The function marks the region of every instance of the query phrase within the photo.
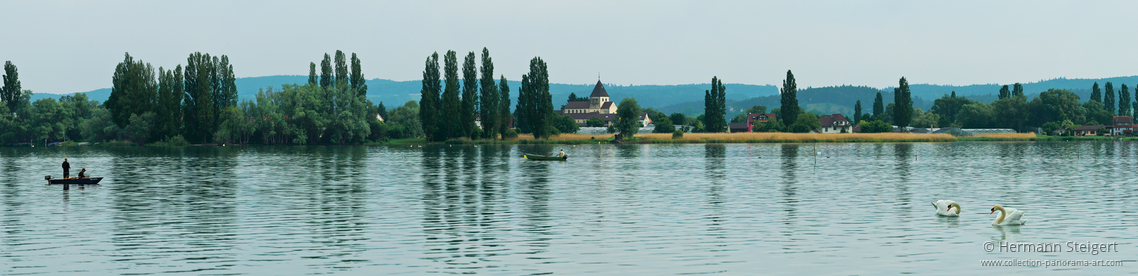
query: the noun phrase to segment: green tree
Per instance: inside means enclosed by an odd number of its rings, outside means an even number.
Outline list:
[[[914,119],[912,124],[917,127],[935,127],[939,126],[940,120],[940,115],[929,111],[931,112],[924,112],[919,115]]]
[[[885,122],[878,120],[873,120],[871,121],[861,121],[859,124],[861,133],[880,133],[889,132],[893,131],[893,127],[889,124]]]
[[[1113,114],[1117,114],[1115,112],[1116,102],[1115,93],[1111,82],[1106,82],[1105,87],[1105,93],[1102,95],[1104,96],[1103,103],[1107,111]]]
[[[951,125],[955,125],[958,114],[965,104],[972,102],[964,97],[956,97],[954,91],[951,96],[947,95],[944,96],[935,100],[933,105],[930,109],[930,113],[937,114],[940,119],[937,125],[939,126],[946,127]]]
[[[215,129],[214,124],[216,116],[215,107],[213,98],[215,69],[209,54],[203,54],[198,51],[189,55],[184,73],[184,90],[183,109],[185,138],[192,143],[206,143]]]
[[[1070,120],[1074,122],[1086,122],[1086,114],[1087,110],[1079,103],[1079,97],[1075,94],[1067,90],[1061,89],[1050,89],[1043,92],[1028,104],[1028,110],[1031,115],[1029,121],[1030,125],[1041,125],[1047,122]],[[1107,112],[1113,114],[1113,112]]]
[[[321,63],[321,71],[320,86],[326,88],[334,84],[333,68],[331,61],[331,56],[328,54],[326,52]]]
[[[334,84],[342,82],[346,84],[350,83],[349,76],[348,66],[346,56],[340,49],[335,52],[335,65],[334,69],[335,73],[335,79]]]
[[[991,106],[985,103],[977,101],[973,101],[963,106],[957,115],[957,124],[965,128],[988,128],[992,127],[993,110]]]
[[[124,130],[126,134],[132,142],[136,143],[139,145],[145,145],[150,137],[154,123],[155,117],[155,113],[150,111],[140,114],[131,114],[129,121],[129,124]]]
[[[462,85],[462,93],[461,97],[462,103],[460,111],[460,118],[461,136],[473,139],[478,139],[473,134],[476,127],[475,123],[476,107],[479,106],[477,102],[478,98],[478,89],[479,87],[476,63],[476,57],[475,52],[469,52],[465,58],[462,69],[463,76]]]
[[[118,125],[125,128],[130,123],[130,114],[140,114],[153,111],[157,96],[157,84],[155,80],[154,70],[152,66],[139,60],[135,61],[127,52],[123,61],[117,65],[112,80],[112,91],[105,105],[112,115],[113,121]]]
[[[666,116],[661,116],[661,117],[653,121],[654,127],[653,133],[671,133],[676,130],[674,125],[670,118]]]
[[[551,121],[553,114],[552,101],[549,89],[547,65],[540,57],[531,58],[529,74],[523,75],[522,87],[519,96],[519,112],[522,116],[519,120],[523,125],[527,126],[528,130],[532,132],[535,138],[547,138],[552,130]]]
[[[791,71],[789,69],[780,92],[781,96],[781,113],[779,115],[783,121],[790,122],[796,122],[800,109],[796,94],[797,94],[796,81]]]
[[[367,89],[366,80],[362,71],[360,58],[359,60],[356,53],[352,53],[351,60],[351,66],[350,85],[353,90],[355,90],[360,97],[366,97]]]
[[[586,126],[591,127],[601,127],[605,126],[606,123],[607,122],[599,117],[592,117],[586,121]]]
[[[911,92],[907,81],[903,76],[899,82],[899,87],[895,89],[895,98],[896,108],[893,115],[894,118],[893,122],[898,126],[902,128],[907,127],[912,120],[913,108],[913,102],[911,96]]]
[[[1025,96],[1023,86],[1019,83],[1015,83],[1012,91],[1011,96]]]
[[[493,79],[494,67],[492,59],[489,55],[488,49],[484,47],[482,54],[480,76],[481,91],[479,101],[479,113],[481,120],[481,126],[483,130],[483,138],[492,139],[496,139],[500,130],[498,126],[501,119],[499,113],[499,107],[500,97],[498,87]]]
[[[460,89],[459,86],[457,56],[455,51],[448,51],[444,57],[444,69],[445,87],[442,95],[441,116],[442,120],[438,122],[441,133],[439,134],[446,139],[456,138],[463,135],[462,117],[461,113],[463,109],[459,93]]]
[[[388,115],[387,110],[382,101],[377,105],[376,109],[376,113],[380,115],[380,117],[384,118],[384,120],[386,120]]]
[[[170,137],[181,135],[182,111],[182,99],[184,94],[183,87],[184,82],[182,72],[182,68],[179,64],[173,71],[165,71],[160,67],[159,72],[158,105],[156,109],[155,125],[157,137]]]
[[[510,110],[511,102],[510,89],[507,83],[507,79],[502,74],[500,77],[499,89],[500,99],[497,104],[498,108],[499,123],[498,125],[499,129],[498,133],[502,134],[500,139],[504,140],[507,138],[505,134],[509,128],[512,117]]]
[[[215,56],[213,60],[215,72],[211,77],[212,87],[214,88],[212,97],[214,106],[213,111],[215,112],[213,118],[217,119],[220,118],[220,114],[225,108],[237,105],[238,99],[237,88],[235,84],[235,77],[231,63],[230,65],[226,55],[222,55],[220,60]],[[214,133],[219,122],[212,122],[213,127],[209,133]]]
[[[999,91],[998,98],[999,99],[1003,99],[1007,98],[1011,96],[1011,93],[1009,89],[1008,85],[1003,85]]]
[[[308,84],[313,85],[317,85],[318,79],[316,73],[316,66],[314,62],[310,62],[310,68],[309,75]]]
[[[637,133],[640,127],[640,120],[641,109],[637,101],[633,98],[629,97],[623,99],[618,106],[617,113],[617,117],[613,127],[619,132],[622,137],[631,138]]]
[[[800,133],[804,133],[809,132],[812,130],[819,129],[821,128],[821,123],[819,118],[816,114],[807,112],[798,115],[795,120],[796,120],[793,124],[789,126],[790,132]]]
[[[1119,92],[1118,103],[1119,107],[1118,116],[1131,116],[1130,108],[1132,104],[1130,91],[1126,84],[1122,84]]]
[[[862,114],[861,100],[857,100],[855,104],[854,122],[857,123],[861,122]]]
[[[998,100],[992,103],[993,116],[992,120],[996,127],[1014,129],[1018,131],[1023,129],[1028,120],[1029,113],[1027,107],[1026,97],[1019,93],[1007,98]]]
[[[555,116],[556,118],[554,122],[554,127],[561,133],[575,133],[579,130],[579,126],[574,119],[566,115],[561,116]]]
[[[883,98],[881,92],[877,92],[873,106],[873,117],[878,118],[883,116],[884,114],[884,107]]]
[[[712,83],[712,89],[705,91],[705,130],[708,132],[727,132],[726,121],[725,91],[726,89],[721,80],[713,76]]]
[[[417,108],[422,130],[429,141],[441,141],[446,139],[445,135],[440,135],[443,133],[440,126],[442,118],[440,117],[441,107],[440,90],[441,92],[440,80],[440,76],[437,51],[426,59],[423,74],[421,94],[421,99]],[[413,101],[405,105],[412,103]]]
[[[1094,82],[1093,86],[1092,87],[1091,100],[1102,103],[1103,101],[1101,93],[1101,91],[1097,82]]]
[[[409,101],[402,106],[394,109],[390,112],[390,119],[387,120],[392,127],[388,132],[396,131],[401,134],[393,138],[407,138],[423,136],[425,132],[424,128],[425,124],[420,121],[421,106],[414,101]]]
[[[4,67],[5,74],[3,76],[3,85],[0,89],[0,100],[6,103],[9,110],[9,114],[17,111],[19,101],[23,98],[21,84],[18,78],[18,68],[10,61],[6,61]]]
[[[675,125],[686,125],[687,120],[687,116],[682,113],[676,112],[669,115],[669,117],[670,121]]]
[[[1113,114],[1106,111],[1101,102],[1090,100],[1086,102],[1081,106],[1086,110],[1086,116],[1087,120],[1091,121],[1095,121],[1096,123],[1091,125],[1097,125],[1097,122],[1112,122]],[[1041,119],[1036,121],[1042,121]]]

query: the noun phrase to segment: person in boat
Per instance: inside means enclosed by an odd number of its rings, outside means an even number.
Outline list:
[[[78,178],[86,178],[85,173],[86,171],[84,167],[78,174]]]
[[[62,164],[63,174],[63,178],[69,178],[69,172],[70,166],[67,160],[67,158],[66,157],[64,161]]]
[[[558,157],[564,158],[565,156],[565,154],[563,150],[564,149],[560,150],[559,155],[558,153]]]

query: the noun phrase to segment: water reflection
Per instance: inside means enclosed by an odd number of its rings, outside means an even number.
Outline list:
[[[999,232],[999,235],[991,237],[993,241],[1008,241],[1013,242],[1022,240],[1022,235],[1020,231],[1020,226],[990,226]]]

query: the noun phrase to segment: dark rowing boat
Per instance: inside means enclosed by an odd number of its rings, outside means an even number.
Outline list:
[[[530,159],[528,160],[543,161],[566,161],[568,156],[568,155],[562,156],[564,157],[550,156],[535,156],[523,155],[523,158]]]
[[[80,178],[76,177],[68,178],[57,179],[53,179],[49,176],[45,176],[45,180],[47,180],[49,184],[98,184],[104,177],[90,177]]]

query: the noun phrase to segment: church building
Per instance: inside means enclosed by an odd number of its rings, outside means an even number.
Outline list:
[[[587,121],[594,117],[599,117],[605,121],[607,126],[616,118],[617,106],[614,102],[609,101],[609,96],[602,83],[598,81],[589,97],[589,101],[570,101],[566,103],[558,113],[561,115],[567,115],[574,119],[580,126],[585,126]]]

